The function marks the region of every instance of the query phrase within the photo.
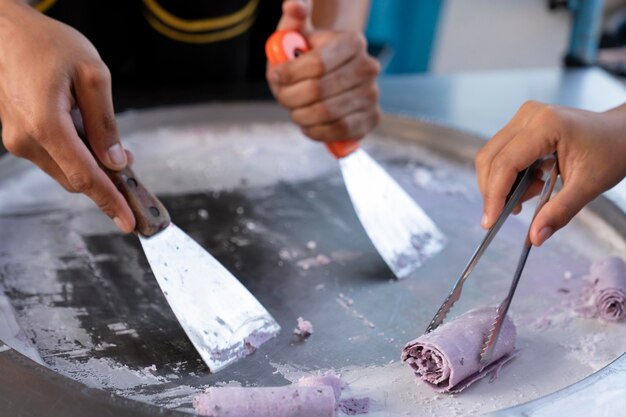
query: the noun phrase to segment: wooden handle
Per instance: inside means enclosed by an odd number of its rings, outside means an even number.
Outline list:
[[[122,194],[126,200],[136,220],[135,232],[145,237],[151,237],[167,227],[171,221],[169,213],[161,201],[144,186],[138,179],[130,167],[127,167],[120,171],[114,171],[102,165],[94,153],[94,157],[97,160],[100,167],[112,181],[116,187]],[[93,153],[90,145],[84,130],[82,116],[78,110],[72,111],[72,118],[78,134],[89,150]]]
[[[156,234],[168,226],[170,222],[170,216],[167,210],[160,200],[145,187],[138,179],[130,167],[126,167],[121,171],[113,171],[106,168],[102,167],[115,185],[122,194],[128,203],[136,219],[136,226],[135,231],[139,234],[146,237],[150,237]]]
[[[276,32],[269,37],[265,46],[266,55],[268,60],[271,65],[277,65],[295,59],[302,53],[307,52],[309,48],[305,38],[298,32],[291,30],[284,30]],[[350,154],[359,148],[360,144],[357,140],[348,139],[330,142],[326,142],[326,147],[333,156],[338,159],[342,158]]]

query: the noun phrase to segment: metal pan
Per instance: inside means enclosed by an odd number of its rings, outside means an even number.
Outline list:
[[[372,415],[480,414],[521,415],[592,387],[625,382],[626,328],[573,317],[565,307],[582,284],[582,278],[591,260],[611,254],[626,255],[626,207],[617,205],[619,194],[599,199],[563,232],[529,258],[526,274],[511,309],[520,330],[518,344],[523,354],[503,370],[497,383],[482,382],[458,397],[436,396],[425,387],[414,384],[410,371],[397,361],[402,344],[420,333],[483,232],[479,229],[480,199],[474,184],[471,160],[483,139],[448,128],[387,115],[380,129],[366,141],[365,146],[442,227],[452,243],[408,280],[396,282],[369,242],[341,188],[340,173],[319,145],[305,140],[274,105],[229,104],[185,107],[125,113],[118,121],[127,144],[138,154],[135,169],[168,206],[175,222],[231,269],[271,312],[285,331],[250,357],[216,375],[208,374],[167,306],[134,239],[117,233],[83,196],[69,196],[29,164],[6,155],[0,162],[0,281],[15,310],[16,319],[51,369],[45,369],[9,350],[0,353],[3,371],[0,384],[6,411],[24,410],[23,415],[84,415],[85,406],[122,415],[147,415],[191,411],[190,399],[210,385],[282,385],[309,373],[334,369],[342,374],[352,394],[373,398]],[[528,220],[525,214],[506,225],[463,301],[451,312],[453,316],[479,304],[495,303],[505,289]],[[316,331],[306,342],[288,333],[299,315],[312,322]],[[563,311],[550,313],[547,326],[539,313],[563,303]]]

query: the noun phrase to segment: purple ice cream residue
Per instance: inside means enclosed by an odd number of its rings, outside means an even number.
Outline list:
[[[350,398],[344,399],[339,402],[339,409],[347,415],[351,415],[364,414],[369,413],[370,400],[367,396],[363,398]]]
[[[305,320],[301,317],[297,317],[297,326],[293,329],[293,334],[301,338],[307,338],[313,334],[313,326],[310,321]]]

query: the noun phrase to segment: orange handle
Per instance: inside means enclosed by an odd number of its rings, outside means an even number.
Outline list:
[[[265,48],[266,55],[268,60],[271,65],[276,65],[290,61],[297,58],[301,54],[308,51],[309,49],[306,39],[298,32],[291,30],[282,30],[276,32],[270,36],[266,43]],[[330,153],[338,159],[347,156],[359,148],[359,142],[352,139],[346,139],[330,142],[326,142],[325,144]]]

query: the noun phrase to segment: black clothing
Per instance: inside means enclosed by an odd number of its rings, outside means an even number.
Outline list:
[[[169,85],[186,86],[220,86],[263,81],[265,72],[264,42],[275,28],[281,13],[282,0],[55,0],[43,0],[38,7],[51,17],[66,23],[83,33],[94,45],[111,71],[114,85],[151,86],[165,87]]]

